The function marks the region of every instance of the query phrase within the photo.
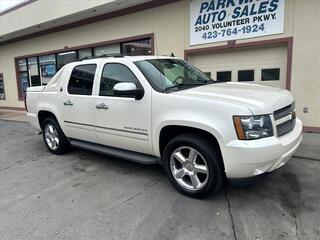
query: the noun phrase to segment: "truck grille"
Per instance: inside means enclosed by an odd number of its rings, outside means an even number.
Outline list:
[[[292,104],[287,106],[274,112],[274,118],[276,122],[277,125],[276,125],[278,137],[284,136],[285,135],[292,131],[294,129],[296,122],[296,115],[294,109],[295,111],[295,105],[294,103]],[[287,121],[277,124],[277,121],[288,116],[289,115],[291,115],[291,119]]]
[[[295,117],[294,119],[287,121],[281,124],[277,125],[277,132],[279,137],[283,136],[284,135],[285,135],[293,130],[295,126],[296,121]]]
[[[295,103],[292,103],[292,104],[280,109],[275,111],[274,113],[274,117],[275,121],[276,121],[284,117],[285,117],[293,112],[294,112],[295,107]]]

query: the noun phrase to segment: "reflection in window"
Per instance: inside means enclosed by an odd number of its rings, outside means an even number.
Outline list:
[[[254,70],[240,70],[242,71],[238,71],[238,79],[239,83],[241,81],[254,81]]]
[[[104,55],[109,55],[120,54],[120,44],[116,44],[112,45],[103,46],[95,47],[94,50],[94,55],[98,57]]]
[[[95,73],[96,69],[96,65],[94,64],[89,64],[85,65],[77,66],[72,71],[68,86],[68,90],[69,94],[86,95],[90,95],[92,94],[92,90]]]
[[[40,86],[41,84],[40,75],[39,77],[38,61],[37,57],[32,57],[34,58],[28,58],[28,68],[29,80],[31,84],[29,85],[34,86]]]
[[[211,72],[203,72],[210,78],[211,78]]]
[[[104,67],[101,79],[100,86],[100,96],[114,96],[113,88],[117,83],[124,82],[128,82],[135,83],[137,86],[139,83],[137,79],[130,69],[124,65],[120,64],[106,64]]]
[[[0,73],[0,100],[5,100],[5,95],[4,82],[3,75],[4,74]]]
[[[23,97],[23,94],[25,94],[26,90],[29,86],[28,75],[27,68],[27,64],[26,59],[20,59],[22,60],[18,60],[19,80],[20,88],[22,92],[23,93],[19,96],[22,97]]]
[[[131,42],[123,43],[122,46],[122,53],[125,55],[151,55],[152,53],[151,43],[151,39],[143,39],[145,40],[140,40]]]
[[[275,81],[280,80],[280,68],[274,68],[272,69],[263,69],[262,72],[262,79],[260,80],[265,81]]]
[[[86,48],[88,49],[83,49],[79,50],[78,54],[78,58],[81,59],[89,58],[92,57],[92,52],[91,48]]]
[[[55,55],[51,54],[53,55],[48,55],[39,57],[40,70],[41,80],[42,84],[45,85],[49,82],[50,79],[54,76],[56,72],[56,68]]]
[[[232,72],[230,71],[220,71],[222,72],[217,72],[217,81],[222,82],[230,82],[231,80]]]
[[[59,53],[57,56],[57,63],[58,67],[57,65],[58,70],[62,68],[63,66],[67,64],[75,61],[76,59],[77,61],[77,55],[76,51],[73,51],[69,52]]]

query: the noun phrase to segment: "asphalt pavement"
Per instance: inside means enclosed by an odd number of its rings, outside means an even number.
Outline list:
[[[28,123],[0,120],[0,240],[39,239],[93,240],[128,239],[173,239],[190,240],[214,239],[258,240],[283,239],[320,240],[320,148],[320,134],[305,134],[305,140],[295,157],[279,170],[263,178],[253,185],[241,188],[228,186],[215,195],[202,200],[191,199],[180,194],[172,187],[160,166],[146,166],[98,154],[76,149],[64,156],[53,155],[47,150],[40,136]]]

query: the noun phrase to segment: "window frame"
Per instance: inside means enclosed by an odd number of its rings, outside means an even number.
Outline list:
[[[274,81],[279,82],[281,79],[281,67],[271,67],[269,68],[262,68],[261,71],[261,79],[259,79],[263,82],[276,82]],[[279,71],[278,75],[278,79],[263,79],[263,71],[267,71],[265,70],[277,70]]]
[[[238,70],[237,73],[237,82],[251,83],[256,81],[255,78],[255,73],[256,73],[255,69],[241,69],[243,70]],[[253,73],[253,80],[251,80],[239,81],[239,74],[240,72],[244,72],[245,71],[252,71]]]
[[[139,79],[132,69],[127,65],[123,63],[117,62],[106,62],[108,63],[104,63],[101,69],[99,77],[99,83],[97,85],[97,96],[101,97],[105,97],[120,98],[134,99],[134,97],[126,96],[122,96],[110,95],[106,96],[104,95],[100,95],[101,82],[103,74],[104,68],[109,64],[117,64],[122,65],[128,68],[128,69],[133,75],[136,79],[138,84],[137,83],[137,88],[142,90],[143,92],[144,93],[145,91],[142,84],[141,83]],[[143,97],[140,99],[138,100],[142,100],[144,96],[144,94],[143,93]]]
[[[95,79],[97,75],[98,68],[98,64],[94,63],[89,63],[91,64],[82,64],[76,65],[73,67],[72,68],[68,81],[68,83],[66,87],[66,93],[71,96],[93,96],[94,92],[94,87]],[[96,67],[95,70],[95,71],[92,84],[91,94],[78,94],[70,93],[69,91],[69,87],[72,74],[72,72],[73,72],[75,68],[83,66],[87,66],[88,65],[94,65]]]
[[[216,71],[216,79],[217,81],[227,83],[228,82],[232,82],[232,78],[233,72],[232,70],[224,70],[226,71],[222,70],[224,71]],[[219,81],[218,76],[219,73],[230,73],[230,81]]]

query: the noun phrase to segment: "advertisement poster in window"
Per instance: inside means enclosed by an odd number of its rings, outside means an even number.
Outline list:
[[[262,1],[242,0],[190,0],[190,45],[195,45],[241,39],[245,39],[263,36],[284,33],[284,22],[285,0],[274,0]]]
[[[0,100],[5,100],[5,96],[4,81],[3,75],[1,72],[0,75]]]

